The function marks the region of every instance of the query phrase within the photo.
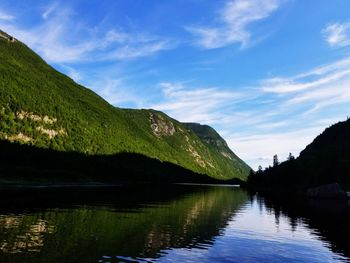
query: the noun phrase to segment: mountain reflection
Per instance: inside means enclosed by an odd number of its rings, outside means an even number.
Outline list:
[[[35,218],[29,218],[22,216],[13,216],[9,215],[7,216],[0,216],[0,230],[4,238],[0,241],[0,250],[5,253],[11,253],[11,254],[27,252],[40,252],[42,247],[44,246],[44,235],[47,233],[54,233],[54,227],[49,225],[47,221],[36,219],[36,223],[30,220]],[[9,236],[8,233],[12,233]]]
[[[250,195],[242,189],[233,187],[185,186],[166,186],[158,187],[145,185],[141,187],[120,187],[108,189],[64,190],[0,191],[0,262],[12,263],[23,262],[35,263],[48,262],[154,262],[308,262],[349,262],[350,250],[348,239],[350,235],[350,211],[348,203],[319,201],[307,199],[297,199],[289,200],[281,196],[273,197]]]
[[[58,191],[47,191],[23,193],[3,193],[7,198],[1,198],[0,205],[0,262],[97,262],[106,258],[124,257],[129,258],[156,258],[160,256],[162,250],[177,248],[201,248],[212,244],[214,238],[220,234],[229,221],[248,199],[246,192],[237,188],[227,187],[198,187],[179,186],[160,189],[113,189],[109,191],[66,191],[62,193]]]
[[[293,199],[293,200],[280,196],[266,196],[262,197],[258,196],[256,198],[260,206],[265,206],[268,212],[274,214],[276,225],[279,224],[280,217],[287,217],[292,230],[295,231],[299,225],[305,225],[313,235],[317,236],[323,243],[335,253],[345,256],[346,258],[350,258],[350,241],[349,243],[350,229],[349,225],[350,219],[350,203],[346,201],[336,200],[321,200],[302,198]]]

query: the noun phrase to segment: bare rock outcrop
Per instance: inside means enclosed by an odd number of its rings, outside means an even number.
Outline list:
[[[170,121],[168,121],[163,117],[159,114],[156,114],[150,113],[149,122],[150,120],[152,132],[158,137],[165,136],[171,136],[175,134],[176,130],[174,124]]]

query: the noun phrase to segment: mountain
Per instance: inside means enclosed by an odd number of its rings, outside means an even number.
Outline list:
[[[187,127],[195,133],[198,137],[206,146],[210,150],[212,154],[212,158],[221,166],[219,167],[225,167],[226,170],[233,170],[235,174],[245,174],[250,172],[250,168],[235,154],[232,151],[228,146],[225,140],[211,127],[207,125],[203,125],[196,123],[182,123]]]
[[[337,123],[328,128],[321,134],[315,138],[313,142],[306,147],[300,154],[299,158],[289,160],[271,168],[269,168],[264,171],[251,174],[248,181],[252,184],[272,187],[276,186],[285,188],[304,189],[321,185],[334,183],[338,183],[347,189],[350,185],[350,119],[347,120]]]
[[[122,153],[139,154],[163,162],[174,164],[199,174],[206,174],[213,178],[225,180],[236,178],[245,180],[249,172],[250,168],[232,152],[216,132],[207,135],[214,134],[213,140],[208,140],[199,133],[192,130],[197,130],[194,125],[181,123],[158,111],[152,110],[119,109],[111,105],[92,91],[76,83],[68,77],[55,70],[24,44],[0,30],[0,140],[13,142],[38,148],[61,152],[76,153],[88,156],[114,155]]]

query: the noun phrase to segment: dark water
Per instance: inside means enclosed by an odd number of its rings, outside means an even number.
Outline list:
[[[350,209],[347,203],[335,202],[328,203],[305,200],[284,200],[280,198],[262,198],[235,187],[182,186],[170,187],[161,187],[148,186],[141,188],[126,188],[78,190],[41,190],[21,192],[11,191],[0,191],[0,262],[137,262],[350,262]]]

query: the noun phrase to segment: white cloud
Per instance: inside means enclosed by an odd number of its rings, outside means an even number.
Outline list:
[[[349,46],[350,44],[350,22],[345,22],[347,23],[332,23],[327,25],[322,31],[323,34],[325,39],[328,43],[330,46],[337,47],[342,47]]]
[[[57,8],[59,3],[55,2],[45,10],[42,16],[45,19],[41,23],[28,29],[10,21],[6,21],[6,23],[0,23],[1,28],[33,48],[37,52],[47,61],[53,63],[70,63],[96,61],[117,61],[135,59],[143,57],[151,56],[164,50],[172,49],[176,47],[176,43],[165,38],[141,32],[129,32],[114,28],[107,28],[97,25],[93,29],[78,18],[75,13],[71,9],[64,6]]]
[[[219,48],[236,43],[240,43],[244,47],[251,41],[251,34],[248,29],[248,26],[257,21],[262,20],[270,16],[273,12],[277,10],[282,3],[282,0],[234,0],[228,2],[225,7],[220,13],[219,22],[217,25],[209,26],[192,26],[185,28],[198,37],[196,44],[207,49]]]
[[[0,10],[0,20],[9,21],[14,20],[15,17],[14,16]]]
[[[198,122],[208,124],[216,123],[221,121],[225,114],[221,109],[229,106],[236,101],[242,98],[241,94],[213,87],[201,88],[193,88],[185,83],[177,82],[179,83],[161,83],[160,86],[164,97],[161,103],[151,105],[152,108],[166,112],[173,117],[184,122]]]

